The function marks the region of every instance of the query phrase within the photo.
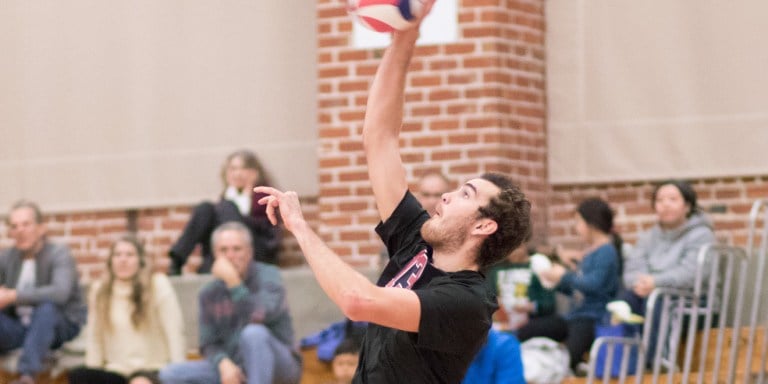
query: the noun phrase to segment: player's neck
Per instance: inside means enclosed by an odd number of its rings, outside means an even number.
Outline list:
[[[478,264],[474,261],[474,258],[470,259],[471,255],[475,254],[468,250],[462,249],[453,252],[447,251],[443,251],[435,249],[433,253],[433,265],[444,272],[455,272],[465,270],[479,271]]]

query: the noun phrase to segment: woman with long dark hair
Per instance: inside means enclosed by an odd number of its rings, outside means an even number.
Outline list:
[[[540,272],[540,277],[545,281],[556,283],[559,291],[572,296],[577,290],[583,297],[583,301],[560,320],[550,319],[548,323],[538,324],[537,329],[547,330],[540,336],[545,336],[549,333],[563,334],[563,327],[568,328],[565,343],[570,355],[571,368],[575,371],[583,356],[590,348],[595,338],[595,326],[606,314],[606,304],[616,296],[619,290],[622,264],[621,250],[622,246],[621,238],[613,230],[613,212],[606,202],[598,198],[589,198],[579,204],[575,217],[575,225],[578,235],[588,246],[583,258],[574,270],[569,270],[561,264],[556,264],[550,269]]]
[[[164,274],[152,273],[141,243],[134,237],[127,236],[119,239],[112,246],[107,261],[107,273],[104,279],[93,284],[89,298],[89,310],[86,328],[87,343],[86,354],[86,366],[69,372],[69,384],[118,384],[157,383],[156,371],[169,363],[183,361],[185,357],[184,324],[179,303],[170,281]]]

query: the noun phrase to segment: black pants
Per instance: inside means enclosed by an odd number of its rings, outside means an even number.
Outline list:
[[[250,230],[253,240],[253,254],[254,260],[273,264],[277,264],[277,254],[280,243],[280,229],[271,225],[266,219],[255,219],[250,216],[241,215],[236,205],[229,200],[223,200],[215,204],[206,201],[195,207],[189,221],[186,225],[180,237],[170,250],[169,254],[171,258],[171,274],[179,273],[181,268],[185,263],[197,244],[201,244],[203,261],[198,273],[210,273],[213,262],[213,254],[211,246],[211,236],[216,227],[226,222],[233,221],[242,223]]]
[[[72,369],[68,374],[68,380],[69,384],[126,384],[132,379],[136,377],[144,377],[148,379],[153,383],[160,384],[157,372],[153,371],[139,371],[132,374],[128,377],[123,376],[120,374],[99,369],[83,367]]]
[[[569,333],[567,323],[560,315],[550,315],[547,316],[531,318],[526,324],[517,331],[517,336],[520,342],[524,342],[535,337],[544,337],[549,338],[558,342],[564,342],[568,337]]]
[[[588,318],[578,318],[567,321],[568,333],[568,337],[566,341],[566,346],[569,352],[571,369],[575,371],[579,363],[583,361],[584,354],[589,351],[595,339],[595,330],[596,320]]]
[[[127,378],[119,374],[103,370],[81,367],[69,371],[68,376],[69,384],[127,384],[128,382]]]

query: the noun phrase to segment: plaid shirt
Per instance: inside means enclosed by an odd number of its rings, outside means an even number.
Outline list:
[[[203,287],[199,296],[200,312],[200,331],[199,335],[201,354],[217,367],[221,359],[228,358],[238,364],[242,363],[238,349],[238,342],[241,329],[250,324],[263,324],[268,328],[274,337],[294,350],[294,355],[299,356],[294,344],[294,335],[283,284],[278,267],[260,262],[252,262],[241,285],[229,289],[222,280],[216,280]]]

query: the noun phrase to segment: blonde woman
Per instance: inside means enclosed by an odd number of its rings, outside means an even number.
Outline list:
[[[152,274],[141,243],[133,237],[124,237],[113,243],[107,262],[107,275],[104,280],[94,284],[89,295],[89,311],[86,329],[88,340],[86,355],[86,366],[70,371],[69,384],[140,384],[157,382],[156,371],[169,363],[183,361],[185,356],[182,313],[177,298],[168,278],[162,274]]]

